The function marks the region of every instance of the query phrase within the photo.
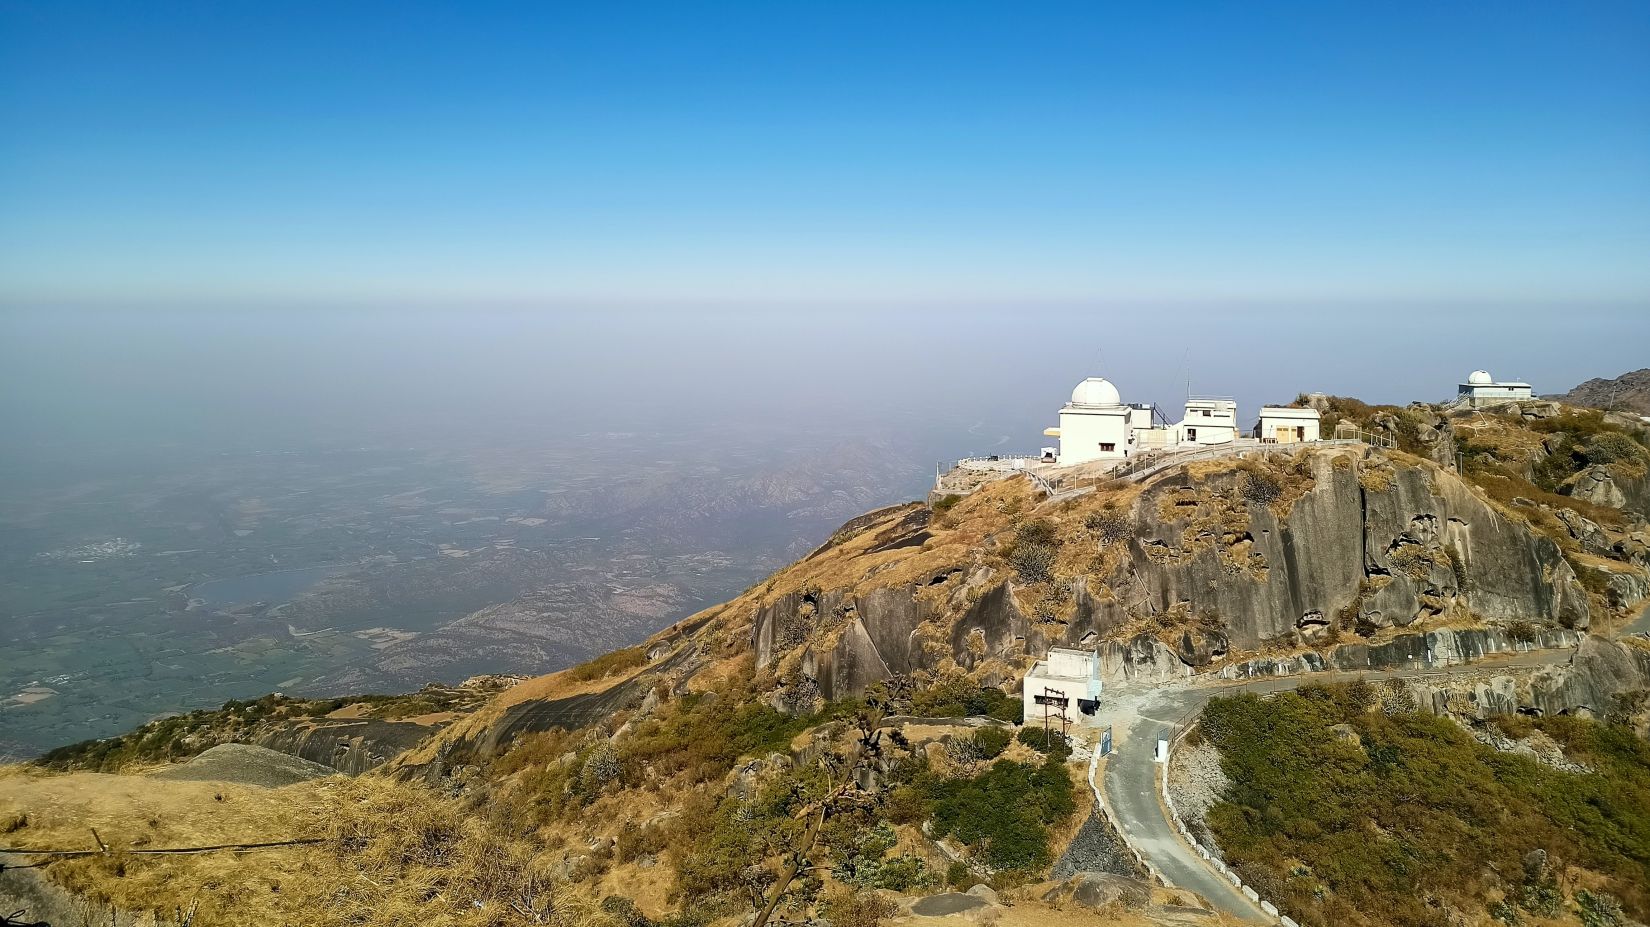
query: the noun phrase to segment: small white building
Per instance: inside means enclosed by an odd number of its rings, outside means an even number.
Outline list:
[[[1533,399],[1533,390],[1530,384],[1518,381],[1496,382],[1488,371],[1478,370],[1471,373],[1465,382],[1458,386],[1457,402],[1470,408],[1477,408]]]
[[[1026,725],[1042,725],[1046,719],[1051,726],[1077,723],[1094,716],[1102,689],[1097,655],[1094,651],[1066,648],[1051,648],[1045,660],[1037,661],[1023,680],[1023,720]]]
[[[1264,442],[1272,442],[1281,444],[1319,441],[1321,436],[1321,414],[1317,409],[1306,407],[1263,406],[1253,433],[1254,437]]]
[[[1195,397],[1187,399],[1183,420],[1175,427],[1177,443],[1203,445],[1228,443],[1237,437],[1236,402],[1230,399],[1209,397],[1205,398]]]
[[[1104,378],[1090,377],[1079,383],[1073,391],[1070,401],[1059,412],[1059,427],[1047,429],[1045,435],[1059,438],[1059,464],[1070,465],[1101,459],[1126,457],[1133,424],[1138,419],[1138,412],[1134,407],[1124,404],[1116,387]],[[1146,425],[1150,423],[1149,410],[1145,417]]]

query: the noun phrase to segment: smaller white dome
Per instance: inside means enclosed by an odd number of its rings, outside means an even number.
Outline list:
[[[1121,403],[1120,394],[1116,387],[1105,378],[1091,377],[1080,382],[1072,391],[1071,402],[1076,405],[1100,406],[1107,405],[1117,405]]]
[[[1494,382],[1492,376],[1487,371],[1481,370],[1476,370],[1469,375],[1468,379],[1468,383],[1472,385],[1488,385]]]

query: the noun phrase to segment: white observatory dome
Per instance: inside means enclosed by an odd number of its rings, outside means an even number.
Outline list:
[[[1094,406],[1117,405],[1121,403],[1120,395],[1116,387],[1105,378],[1091,377],[1079,383],[1072,392],[1071,402],[1076,405]]]
[[[1489,385],[1494,382],[1492,376],[1487,371],[1481,370],[1476,370],[1469,375],[1468,382],[1471,385]]]

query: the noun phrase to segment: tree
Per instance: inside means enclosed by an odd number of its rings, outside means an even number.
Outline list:
[[[858,735],[847,749],[839,753],[828,753],[820,758],[819,766],[825,774],[823,792],[810,799],[804,793],[808,786],[799,780],[793,786],[802,802],[793,816],[806,824],[803,833],[787,855],[785,864],[771,886],[754,890],[753,894],[760,902],[752,927],[766,927],[777,908],[801,873],[820,867],[811,857],[823,846],[820,839],[828,821],[835,817],[878,806],[884,800],[880,794],[859,788],[860,770],[873,770],[891,750],[908,748],[909,744],[898,731],[885,731],[880,728],[882,713],[873,709],[861,713],[857,719]]]

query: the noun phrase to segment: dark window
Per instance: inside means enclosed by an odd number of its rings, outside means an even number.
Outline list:
[[[1188,441],[1196,441],[1196,428],[1186,428],[1186,437]]]
[[[1108,442],[1102,442],[1099,449],[1103,452],[1111,452],[1115,451],[1116,443]]]

